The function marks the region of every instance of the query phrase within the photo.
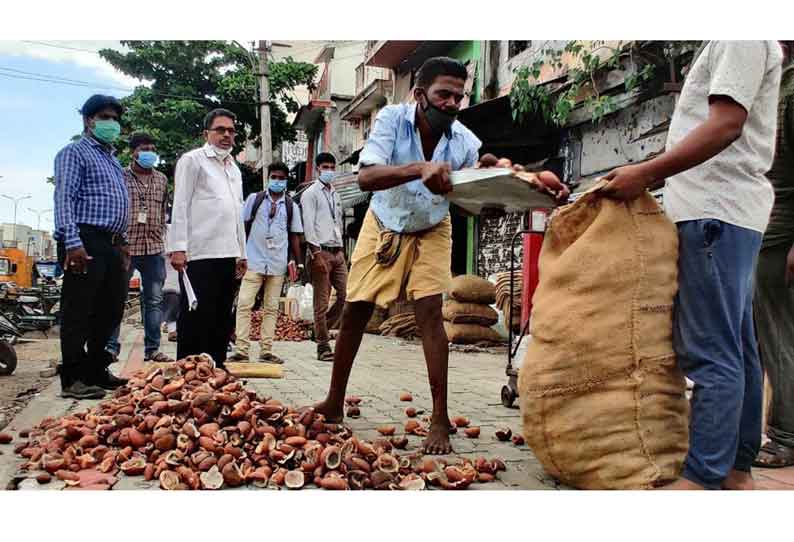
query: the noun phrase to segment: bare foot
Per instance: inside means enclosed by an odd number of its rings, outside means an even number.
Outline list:
[[[450,426],[449,422],[432,421],[430,428],[429,433],[423,444],[423,449],[425,453],[432,455],[445,455],[453,452],[449,437],[449,432]]]
[[[731,470],[725,480],[723,481],[722,488],[726,490],[755,490],[755,484],[753,479],[751,473],[735,470]]]
[[[313,407],[317,413],[321,414],[324,416],[327,423],[333,423],[338,424],[342,422],[344,415],[343,406],[342,404],[336,405],[331,404],[327,398],[326,400],[316,404]]]
[[[698,484],[684,478],[680,478],[673,483],[661,487],[657,489],[664,490],[704,490],[705,488]]]

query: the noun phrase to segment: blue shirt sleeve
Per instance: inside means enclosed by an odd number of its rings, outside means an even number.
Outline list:
[[[387,106],[378,113],[371,132],[361,153],[359,159],[359,165],[390,165],[395,145],[399,120],[399,109],[393,106]]]
[[[83,246],[77,225],[74,221],[74,204],[85,170],[85,166],[79,153],[70,145],[63,149],[56,155],[54,167],[55,181],[54,201],[55,213],[55,229],[57,237],[63,241],[67,250]]]

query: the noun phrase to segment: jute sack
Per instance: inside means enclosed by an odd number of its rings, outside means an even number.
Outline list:
[[[486,279],[473,275],[460,275],[452,279],[449,291],[449,297],[457,301],[467,303],[474,303],[490,305],[495,303],[496,293],[495,286]]]
[[[444,328],[449,341],[454,344],[498,343],[503,342],[498,333],[490,327],[474,324],[457,324],[444,321]]]
[[[462,303],[449,298],[443,305],[442,314],[444,320],[453,323],[469,323],[482,325],[490,327],[498,322],[498,314],[491,306],[472,303]]]
[[[597,192],[599,185],[572,204],[560,209],[552,218],[544,240],[539,263],[540,282],[534,294],[530,343],[520,372],[518,385],[525,440],[548,473],[566,484],[582,489],[629,489],[650,488],[674,480],[679,474],[688,446],[688,403],[685,397],[685,380],[677,367],[672,345],[672,307],[677,288],[677,231],[649,193],[628,204],[602,198]]]

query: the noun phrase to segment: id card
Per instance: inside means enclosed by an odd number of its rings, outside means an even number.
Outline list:
[[[266,237],[266,245],[269,250],[273,250],[273,249],[277,248],[276,245],[275,239],[272,237]]]
[[[140,224],[146,224],[147,222],[147,212],[139,212],[137,215],[137,223]]]

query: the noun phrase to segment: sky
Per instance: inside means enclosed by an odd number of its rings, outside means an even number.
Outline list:
[[[29,42],[0,40],[0,124],[5,133],[0,148],[0,194],[15,197],[32,196],[18,204],[17,222],[36,228],[40,219],[28,209],[44,210],[53,208],[53,188],[45,179],[53,174],[53,161],[56,154],[76,134],[82,132],[82,120],[78,110],[91,94],[101,93],[123,98],[138,82],[118,72],[94,52],[102,48],[122,49],[116,41],[55,41]],[[38,74],[87,82],[93,85],[85,87],[22,79],[36,76],[28,74]],[[0,196],[0,222],[13,223],[14,202]],[[52,213],[42,214],[41,228],[50,231],[54,228]]]
[[[71,137],[82,131],[82,120],[78,110],[89,96],[96,93],[109,94],[120,98],[129,94],[133,87],[142,83],[117,71],[94,52],[103,48],[124,49],[118,41],[0,41],[0,124],[6,132],[0,150],[0,194],[13,197],[32,196],[18,204],[17,222],[36,228],[39,224],[38,215],[28,209],[42,210],[53,209],[53,187],[45,179],[53,174],[53,160],[58,151],[69,142]],[[290,54],[298,60],[312,61],[323,41],[307,41],[276,53],[277,58]],[[12,223],[14,216],[14,202],[0,196],[0,222]],[[90,83],[88,87],[37,80],[43,75],[50,79],[54,77]],[[51,232],[54,227],[52,213],[44,213],[41,218],[40,227]],[[249,44],[251,40],[239,40]]]

